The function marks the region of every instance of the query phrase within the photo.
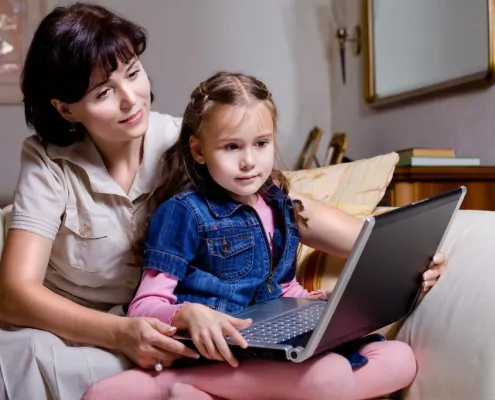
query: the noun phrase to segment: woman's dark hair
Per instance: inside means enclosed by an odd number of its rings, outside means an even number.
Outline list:
[[[25,117],[27,125],[35,130],[44,142],[60,146],[67,146],[84,138],[86,129],[79,123],[71,130],[72,124],[63,118],[51,103],[52,98],[70,104],[80,101],[88,91],[92,72],[97,68],[104,72],[103,79],[107,79],[118,67],[118,63],[128,64],[134,57],[139,57],[145,50],[147,42],[147,33],[145,29],[100,6],[86,3],[76,3],[65,7],[56,7],[41,22],[34,35],[27,54],[21,77],[21,85],[25,110]]]

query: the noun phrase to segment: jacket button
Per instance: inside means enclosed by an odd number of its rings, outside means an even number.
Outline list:
[[[230,247],[230,246],[225,236],[224,238],[223,236],[222,241],[222,251],[225,253],[229,251]]]
[[[89,230],[87,226],[83,226],[83,227],[79,229],[79,232],[81,236],[85,236],[88,232]]]

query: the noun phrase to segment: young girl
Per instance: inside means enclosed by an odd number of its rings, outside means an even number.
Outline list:
[[[240,365],[233,356],[224,338],[227,334],[242,347],[248,346],[238,330],[247,327],[252,321],[234,318],[228,315],[251,304],[284,296],[326,298],[326,294],[320,291],[309,293],[297,283],[295,264],[300,232],[304,232],[306,222],[300,215],[302,204],[288,197],[288,183],[282,174],[274,169],[276,124],[277,112],[271,95],[265,85],[254,77],[241,74],[218,73],[202,83],[195,89],[187,106],[179,139],[165,154],[163,175],[166,179],[153,195],[161,203],[149,221],[144,243],[143,274],[140,286],[128,310],[129,316],[155,317],[174,326],[178,330],[189,330],[198,351],[206,358],[225,362],[164,371],[160,373],[132,370],[96,383],[86,394],[85,399],[211,399],[215,396],[229,399],[368,399],[394,392],[410,384],[416,374],[416,363],[411,349],[404,343],[393,341],[375,341],[364,345],[358,350],[364,362],[355,368],[341,355],[329,353],[300,364],[255,360],[243,361]]]

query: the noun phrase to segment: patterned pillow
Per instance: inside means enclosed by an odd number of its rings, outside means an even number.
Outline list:
[[[395,167],[399,157],[395,152],[367,159],[308,170],[288,171],[284,172],[291,184],[291,196],[298,195],[311,198],[333,206],[359,218],[363,219],[372,214],[385,193],[386,189],[392,178]],[[297,276],[300,282],[307,290],[321,289],[330,291],[334,287],[345,261],[344,259],[317,251],[301,244],[299,251],[298,268]]]

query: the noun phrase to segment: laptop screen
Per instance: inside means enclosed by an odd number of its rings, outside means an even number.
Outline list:
[[[347,281],[347,285],[339,280],[338,284],[345,285],[342,295],[317,348],[327,350],[348,341],[353,340],[395,322],[409,313],[417,297],[421,282],[422,273],[428,268],[442,240],[453,215],[463,194],[462,188],[375,217],[375,224],[361,253],[352,261],[350,256],[342,275],[347,272],[350,277]]]

